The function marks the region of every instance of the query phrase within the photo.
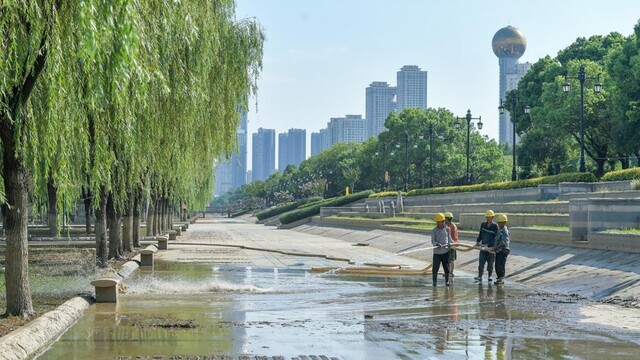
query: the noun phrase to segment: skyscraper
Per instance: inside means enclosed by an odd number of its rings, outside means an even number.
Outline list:
[[[388,82],[380,82],[376,81],[371,83],[366,89],[366,111],[365,115],[367,126],[366,139],[375,136],[385,130],[385,121],[387,117],[396,107],[395,97],[396,97],[397,88],[389,86]]]
[[[246,111],[241,116],[239,127],[237,133],[238,152],[233,155],[231,159],[232,167],[232,189],[238,188],[246,183],[247,159],[247,125],[248,121]]]
[[[427,71],[421,71],[419,67],[415,65],[405,65],[397,73],[397,103],[396,105],[398,113],[402,112],[406,108],[417,108],[425,110],[427,109]]]
[[[267,179],[272,174],[275,172],[275,129],[267,129],[259,128],[257,133],[252,134],[252,165],[252,181],[263,180]]]
[[[232,154],[230,159],[221,161],[216,168],[215,188],[214,195],[221,195],[230,190],[233,190],[245,184],[246,184],[247,154],[247,113],[243,112],[240,116],[240,120],[237,131],[237,151]]]
[[[314,132],[311,135],[311,157],[329,148],[329,141],[327,129],[320,129],[318,133]]]
[[[278,165],[278,170],[283,173],[288,165],[293,165],[298,166],[306,157],[306,130],[302,129],[289,129],[287,133],[283,133],[279,134]]]
[[[519,29],[511,26],[507,26],[497,31],[492,40],[492,48],[494,53],[499,59],[499,99],[505,100],[506,92],[517,88],[519,80],[531,67],[531,63],[518,63],[518,59],[523,55],[526,49],[527,42],[525,37]],[[513,140],[513,125],[510,118],[510,113],[506,111],[499,116],[499,143],[512,145]]]
[[[329,139],[329,147],[339,142],[352,142],[361,143],[365,141],[366,123],[365,119],[363,119],[361,115],[347,115],[343,118],[331,118],[327,126],[327,130]]]

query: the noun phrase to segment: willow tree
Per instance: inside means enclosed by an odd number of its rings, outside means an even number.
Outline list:
[[[256,23],[234,20],[234,1],[159,2],[138,0],[41,1],[34,2],[7,0],[0,7],[0,28],[4,36],[0,42],[0,139],[2,143],[2,171],[5,200],[2,206],[4,228],[7,236],[5,276],[7,306],[6,314],[26,317],[33,313],[28,276],[27,222],[28,210],[27,197],[34,179],[53,178],[57,188],[78,195],[79,184],[86,183],[88,189],[102,196],[93,203],[103,205],[110,193],[116,208],[123,209],[129,188],[139,187],[142,182],[165,201],[178,198],[203,205],[210,192],[213,159],[230,150],[237,120],[236,105],[246,105],[247,94],[255,88],[255,76],[260,66],[263,35]],[[78,176],[77,162],[82,163],[84,176]],[[100,238],[98,249],[103,254],[104,241]],[[153,40],[155,32],[166,35]],[[33,97],[34,90],[43,92]]]
[[[234,1],[193,1],[186,3],[165,2],[146,13],[141,22],[144,38],[140,39],[144,67],[152,76],[146,86],[145,104],[137,114],[138,147],[136,164],[140,178],[136,181],[147,187],[151,198],[148,228],[151,234],[168,226],[172,204],[189,203],[191,207],[204,207],[211,196],[214,159],[228,154],[235,144],[239,108],[246,107],[248,94],[255,90],[256,78],[261,65],[263,35],[259,25],[252,21],[235,21]]]

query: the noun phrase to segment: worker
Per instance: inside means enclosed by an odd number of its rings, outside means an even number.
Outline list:
[[[499,230],[494,249],[495,255],[495,270],[497,278],[494,284],[504,284],[505,270],[507,258],[510,252],[510,239],[507,225],[508,219],[507,214],[498,214],[497,219]]]
[[[495,238],[498,233],[498,225],[492,222],[496,214],[492,210],[488,210],[485,214],[486,221],[481,224],[479,234],[476,241],[476,247],[480,249],[479,259],[478,276],[473,279],[481,282],[485,264],[487,265],[488,280],[489,282],[493,281],[492,274],[494,265],[495,255],[490,249],[495,246]]]
[[[457,260],[457,255],[455,246],[459,243],[457,225],[453,223],[453,216],[452,212],[444,212],[445,220],[445,224],[450,228],[450,234],[453,246],[450,247],[449,254],[449,276],[454,278],[454,261]]]
[[[436,225],[433,229],[432,233],[431,242],[434,247],[433,252],[433,260],[432,273],[433,287],[437,286],[437,278],[440,264],[442,264],[445,275],[445,280],[446,286],[450,286],[449,277],[449,269],[448,265],[449,261],[449,249],[452,245],[450,233],[450,229],[444,224],[445,217],[443,213],[437,213],[434,218]]]

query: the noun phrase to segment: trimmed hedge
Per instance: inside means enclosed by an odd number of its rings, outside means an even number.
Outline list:
[[[322,197],[317,196],[315,197],[311,197],[303,199],[290,203],[270,208],[256,213],[256,217],[261,220],[288,212],[306,204],[314,202],[322,201]]]
[[[338,207],[369,197],[374,191],[368,190],[349,195],[335,198],[327,199],[319,203],[299,209],[290,211],[281,215],[279,218],[280,223],[286,224],[305,218],[320,214],[320,207]]]
[[[245,209],[231,214],[232,219],[233,218],[249,213],[252,210],[248,209]]]
[[[398,191],[384,191],[386,192],[381,192],[375,193],[369,196],[371,198],[386,197],[397,196]],[[401,192],[403,196],[406,196],[408,194],[405,192]]]
[[[608,172],[601,177],[600,181],[618,181],[631,180],[640,179],[640,167],[631,168],[622,170],[612,171]]]
[[[567,173],[550,176],[522,180],[491,183],[486,183],[469,185],[444,187],[423,189],[415,189],[408,192],[406,196],[414,196],[434,194],[457,193],[481,191],[517,189],[531,187],[536,187],[542,184],[557,184],[561,182],[593,182],[598,181],[593,173],[579,173]]]

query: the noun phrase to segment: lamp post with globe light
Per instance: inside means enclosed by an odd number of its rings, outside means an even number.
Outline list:
[[[569,78],[577,78],[580,83],[580,91],[581,89],[580,98],[580,157],[579,172],[586,172],[586,169],[584,155],[585,150],[584,143],[584,82],[588,79],[586,73],[584,64],[582,64],[579,69],[577,77],[565,76],[565,81],[563,85],[563,91],[566,93],[570,91],[571,87],[570,83],[566,80]],[[594,87],[594,91],[599,94],[602,89],[603,85],[600,81],[598,75],[597,81]]]

